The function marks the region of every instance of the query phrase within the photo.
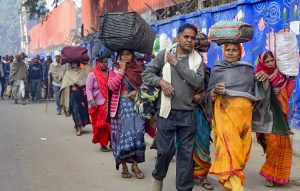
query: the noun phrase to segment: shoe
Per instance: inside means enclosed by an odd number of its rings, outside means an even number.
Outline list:
[[[56,115],[61,115],[61,112],[57,112]]]
[[[105,146],[101,146],[100,149],[101,152],[110,152],[110,150]]]
[[[163,181],[160,181],[153,178],[152,185],[151,186],[151,190],[154,191],[162,191],[163,185]]]
[[[16,98],[14,101],[14,104],[18,104],[18,100]]]
[[[272,181],[266,179],[264,183],[266,185],[264,186],[270,187],[274,187],[275,185],[276,184]]]
[[[214,190],[214,189],[213,185],[208,182],[207,177],[204,177],[200,179],[200,186],[206,189],[207,190]]]

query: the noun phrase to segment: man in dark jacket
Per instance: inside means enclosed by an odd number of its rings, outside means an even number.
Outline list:
[[[2,69],[4,73],[4,78],[2,75],[1,84],[2,88],[1,93],[1,99],[4,99],[4,93],[9,82],[10,69],[10,65],[9,56],[7,55],[3,58],[2,63]]]
[[[34,102],[38,103],[40,100],[41,90],[41,86],[43,74],[43,69],[41,64],[39,63],[38,58],[36,55],[33,59],[33,63],[29,65],[29,79],[31,88],[32,98],[32,102],[36,101]]]

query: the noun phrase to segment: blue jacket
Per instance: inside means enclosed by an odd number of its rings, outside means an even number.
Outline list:
[[[35,80],[39,79],[42,80],[43,75],[43,71],[42,64],[38,63],[33,63],[29,65],[29,80]]]

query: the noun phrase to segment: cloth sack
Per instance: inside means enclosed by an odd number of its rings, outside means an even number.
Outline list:
[[[196,48],[200,50],[200,52],[208,52],[208,50],[210,47],[210,43],[208,38],[207,35],[201,32],[198,32],[198,33],[196,37],[197,42],[198,41],[199,46],[200,47]]]
[[[61,59],[62,63],[69,63],[76,62],[80,62],[84,64],[87,64],[89,62],[90,58],[88,54],[88,52],[87,48],[78,46],[67,46],[69,47],[64,47],[61,52]]]
[[[280,72],[288,76],[297,76],[299,73],[299,51],[296,34],[293,32],[284,32],[278,33],[270,32],[268,37],[269,39],[269,43],[270,51],[272,51],[274,55],[276,60],[276,64]]]
[[[250,25],[240,21],[219,21],[213,25],[209,30],[209,34],[208,35],[211,41],[216,43],[219,45],[221,45],[225,43],[240,43],[247,42],[251,40],[252,40],[254,32],[254,27]]]
[[[116,13],[110,13],[100,16],[100,22],[99,37],[102,42],[111,50],[116,51],[123,49],[130,49],[137,52],[148,54],[152,53],[153,44],[155,37],[155,33],[153,29],[149,25],[138,13],[134,12],[120,12]]]

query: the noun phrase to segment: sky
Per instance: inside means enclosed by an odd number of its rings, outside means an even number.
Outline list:
[[[52,7],[51,6],[53,2],[53,0],[46,0],[47,4],[47,6],[51,11]],[[72,0],[75,1],[76,5],[79,7],[81,7],[81,0]]]

